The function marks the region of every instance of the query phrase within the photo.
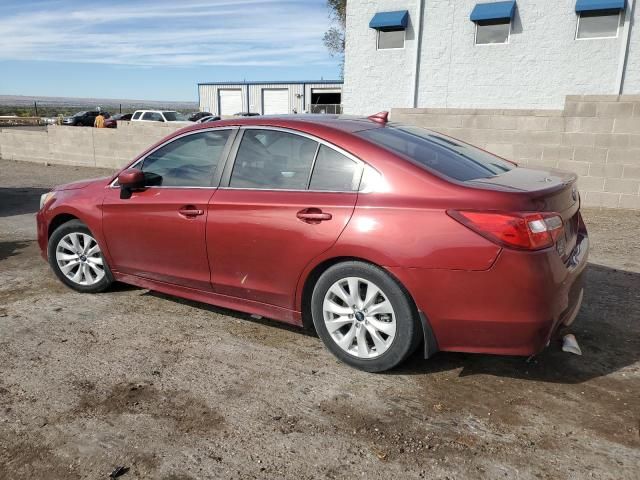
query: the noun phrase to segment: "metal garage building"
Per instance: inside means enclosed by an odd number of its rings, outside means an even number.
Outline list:
[[[336,80],[316,80],[314,81],[286,82],[232,82],[198,83],[199,101],[199,107],[201,111],[207,111],[222,116],[234,115],[238,113],[257,113],[263,115],[300,113],[342,113],[342,81]]]

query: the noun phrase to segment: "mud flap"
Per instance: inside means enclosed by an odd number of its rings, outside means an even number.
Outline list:
[[[438,352],[438,348],[437,341],[434,334],[429,321],[425,314],[421,311],[418,312],[420,316],[424,342],[424,358],[427,359],[434,355],[434,354]]]

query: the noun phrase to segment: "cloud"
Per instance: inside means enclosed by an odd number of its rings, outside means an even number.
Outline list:
[[[108,3],[83,1],[45,2],[37,9],[30,3],[28,10],[20,7],[20,3],[4,3],[0,10],[0,37],[5,39],[0,45],[0,60],[50,61],[141,66],[265,66],[322,65],[333,64],[321,41],[329,23],[325,2],[321,0],[186,0],[181,2],[150,0],[131,2],[118,0]]]

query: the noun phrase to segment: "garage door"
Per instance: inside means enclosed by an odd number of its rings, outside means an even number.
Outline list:
[[[243,112],[242,101],[242,91],[238,89],[219,89],[219,95],[220,115],[233,115],[237,113]]]
[[[263,89],[263,115],[284,114],[289,114],[289,93],[288,89]]]

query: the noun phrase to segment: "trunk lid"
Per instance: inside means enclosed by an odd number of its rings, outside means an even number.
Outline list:
[[[524,194],[530,199],[533,211],[542,212],[556,212],[562,217],[564,228],[564,235],[557,240],[556,248],[563,261],[568,259],[576,244],[579,225],[579,195],[576,184],[577,176],[573,173],[555,169],[542,169],[522,167],[518,167],[496,176],[467,181],[465,184],[479,188]]]

